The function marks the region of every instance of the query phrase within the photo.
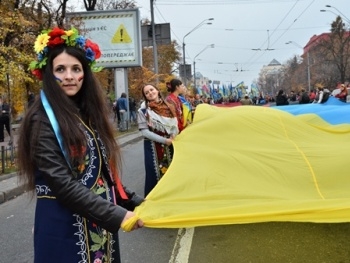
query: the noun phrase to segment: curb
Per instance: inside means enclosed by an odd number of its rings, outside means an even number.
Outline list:
[[[9,200],[13,199],[18,196],[19,196],[25,192],[25,187],[22,183],[21,185],[17,185],[14,187],[10,189],[0,192],[0,204],[4,203]]]
[[[143,137],[140,133],[140,136],[134,138],[124,142],[118,143],[120,148],[121,148],[129,144],[137,142],[143,139]]]
[[[2,184],[6,183],[6,180],[11,180],[13,185],[13,187],[11,187],[11,185],[4,190],[0,191],[0,204],[5,203],[5,202],[14,198],[24,193],[25,191],[25,187],[23,183],[19,183],[19,179],[17,173],[12,173],[8,174],[2,175],[0,181]]]

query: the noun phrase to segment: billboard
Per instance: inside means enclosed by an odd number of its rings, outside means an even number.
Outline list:
[[[101,50],[101,58],[97,60],[97,66],[119,68],[142,66],[141,29],[138,9],[129,9],[125,10],[114,10],[100,11],[78,12],[67,13],[67,24],[79,28],[83,35],[90,39],[98,44]]]

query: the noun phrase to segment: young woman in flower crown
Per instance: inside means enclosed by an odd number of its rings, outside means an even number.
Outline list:
[[[105,102],[104,93],[93,74],[96,60],[101,54],[98,45],[80,35],[75,28],[66,31],[58,28],[41,32],[34,45],[38,60],[29,64],[32,71],[42,82],[42,90],[40,96],[29,109],[21,125],[18,154],[20,174],[28,184],[29,189],[35,191],[37,198],[34,229],[34,262],[120,262],[118,231],[123,222],[134,216],[133,209],[144,200],[124,187],[118,176],[120,160],[120,150],[114,138],[112,128],[108,119],[108,108]],[[143,222],[139,219],[132,229],[136,229],[143,226]]]
[[[138,116],[137,120],[139,129],[144,137],[144,152],[145,176],[145,197],[153,189],[164,174],[172,161],[173,153],[172,143],[174,138],[178,133],[178,126],[175,109],[169,104],[164,101],[158,88],[150,84],[146,84],[141,89],[144,101],[138,111]]]

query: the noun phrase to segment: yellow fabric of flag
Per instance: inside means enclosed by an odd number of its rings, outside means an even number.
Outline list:
[[[350,124],[331,125],[315,114],[294,115],[276,108],[253,106],[223,108],[202,104],[197,107],[193,124],[189,125],[174,141],[175,156],[171,165],[164,176],[148,196],[146,201],[134,211],[144,222],[146,227],[163,228],[175,228],[274,221],[319,222],[350,222]]]

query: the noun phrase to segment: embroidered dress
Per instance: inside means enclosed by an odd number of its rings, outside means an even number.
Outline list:
[[[54,194],[44,180],[43,175],[40,171],[36,171],[36,185],[37,201],[35,215],[34,235],[35,253],[36,257],[34,262],[48,262],[52,263],[57,262],[102,263],[113,262],[114,258],[119,259],[118,236],[108,232],[97,225],[81,216],[70,211],[57,201]],[[97,133],[88,128],[84,123],[79,124],[83,130],[87,141],[87,145],[85,153],[85,162],[81,164],[72,167],[73,173],[76,179],[83,185],[104,199],[115,202],[115,197],[107,179],[102,172],[103,164],[109,171],[104,145]]]
[[[150,192],[166,172],[173,158],[173,147],[161,143],[145,137],[144,142],[144,148],[145,178],[145,197]],[[138,112],[138,118],[139,130],[148,129],[152,132],[167,139],[171,135],[177,135],[178,133],[177,118],[172,116],[176,114],[171,109],[167,109],[167,114],[165,113],[167,106],[163,101],[162,103],[161,109],[157,109],[160,107],[152,107],[153,103],[150,103],[147,108],[144,102]]]

